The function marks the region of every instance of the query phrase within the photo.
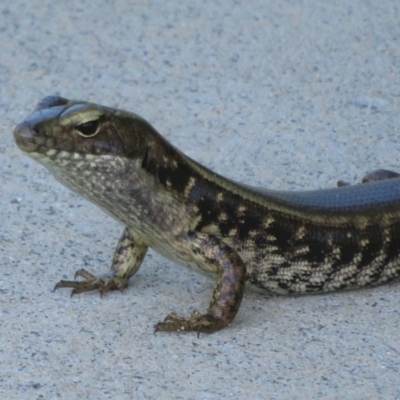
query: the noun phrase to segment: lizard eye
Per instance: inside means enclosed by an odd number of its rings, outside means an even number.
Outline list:
[[[99,125],[99,120],[92,120],[94,121],[89,121],[75,126],[74,128],[81,136],[86,137],[92,137],[96,135],[98,131]]]

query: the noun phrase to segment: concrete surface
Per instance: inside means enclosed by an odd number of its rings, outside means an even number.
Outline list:
[[[107,271],[122,226],[56,182],[45,169],[24,156],[13,144],[12,129],[46,95],[55,94],[121,107],[142,115],[181,150],[219,172],[251,184],[290,189],[332,187],[339,178],[356,183],[367,170],[383,167],[399,170],[400,91],[400,6],[398,1],[281,1],[263,0],[189,1],[44,1],[2,0],[0,7],[0,183],[1,187],[0,264],[0,399],[400,399],[400,286],[395,284],[368,290],[311,297],[269,297],[249,292],[231,329],[198,339],[194,334],[153,334],[152,325],[172,311],[187,315],[193,308],[206,309],[214,283],[151,253],[125,293],[112,293],[101,299],[95,292],[70,298],[67,289],[51,293],[55,281],[71,278],[77,268],[84,267],[98,273]]]

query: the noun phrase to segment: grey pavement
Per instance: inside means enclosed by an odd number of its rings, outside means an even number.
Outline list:
[[[400,399],[400,284],[351,292],[299,297],[275,297],[249,292],[232,327],[211,335],[153,333],[153,325],[172,311],[187,315],[194,309],[206,310],[214,283],[151,252],[125,292],[108,294],[102,299],[95,292],[70,298],[68,290],[51,291],[59,279],[71,279],[76,270],[83,267],[100,274],[108,270],[122,226],[91,204],[64,188],[41,166],[23,155],[14,144],[12,130],[43,97],[53,94],[95,102],[130,110],[146,118],[179,149],[216,171],[249,184],[280,189],[311,189],[335,186],[338,179],[357,183],[366,171],[378,168],[400,169],[400,4],[397,0],[365,1],[281,1],[263,0],[187,1],[44,1],[2,0],[0,7],[0,339],[0,399]]]

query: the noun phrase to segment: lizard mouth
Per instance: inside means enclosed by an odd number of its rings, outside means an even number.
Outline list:
[[[39,142],[40,136],[35,135],[30,125],[26,120],[18,124],[14,131],[14,137],[18,147],[22,150],[29,153],[37,151],[40,146]],[[41,136],[44,140],[45,143],[45,137]]]
[[[64,98],[53,96],[48,96],[39,102],[33,113],[24,120],[24,121],[17,125],[14,131],[14,137],[17,144],[20,149],[25,152],[30,153],[36,152],[41,153],[46,152],[51,146],[46,146],[47,140],[51,140],[46,131],[41,124],[46,121],[56,118],[65,110],[68,100]]]

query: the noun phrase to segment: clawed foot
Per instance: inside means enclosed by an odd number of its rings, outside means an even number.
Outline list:
[[[187,331],[197,331],[197,335],[199,338],[200,333],[211,333],[219,330],[230,324],[225,321],[217,318],[209,314],[202,315],[197,311],[193,311],[190,318],[181,317],[174,313],[169,314],[164,320],[164,322],[157,323],[154,327],[155,331],[153,332],[155,333],[159,331],[176,331],[180,332]]]
[[[71,297],[76,294],[94,290],[98,290],[101,296],[105,293],[112,290],[117,290],[122,291],[127,285],[127,281],[121,279],[115,276],[106,276],[98,278],[84,269],[79,269],[75,274],[74,279],[81,277],[85,279],[84,281],[70,281],[62,280],[57,283],[54,288],[53,291],[57,290],[59,288],[74,288],[71,292]]]

